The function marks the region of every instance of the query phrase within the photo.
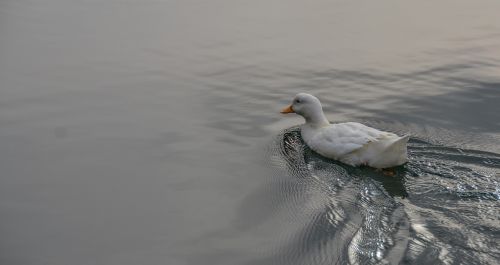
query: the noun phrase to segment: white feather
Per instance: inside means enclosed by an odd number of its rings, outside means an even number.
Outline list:
[[[293,99],[292,108],[297,114],[301,115],[306,119],[306,123],[301,126],[301,133],[302,137],[308,146],[316,152],[326,157],[334,159],[353,166],[366,165],[377,168],[384,168],[396,166],[407,162],[407,150],[406,146],[409,136],[400,137],[393,133],[381,131],[364,125],[359,123],[353,122],[330,124],[325,117],[319,100],[313,96],[305,93],[300,93]]]

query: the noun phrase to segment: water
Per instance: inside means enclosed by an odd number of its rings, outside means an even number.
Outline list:
[[[167,1],[6,1],[0,2],[0,228],[0,264],[448,264],[496,264],[500,257],[500,78],[500,34],[499,4],[495,1],[373,2],[329,1]],[[398,168],[396,176],[389,177],[368,168],[353,168],[318,156],[303,144],[296,127],[301,118],[278,114],[297,92],[310,92],[322,99],[327,117],[333,122],[358,121],[380,129],[413,136],[409,144],[410,163]]]

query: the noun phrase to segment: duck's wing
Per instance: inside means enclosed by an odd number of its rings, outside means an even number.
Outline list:
[[[359,123],[351,122],[346,123],[332,124],[321,129],[313,138],[309,144],[313,150],[325,156],[333,158],[339,158],[357,150],[370,143],[390,138],[397,137],[395,134],[378,130]]]

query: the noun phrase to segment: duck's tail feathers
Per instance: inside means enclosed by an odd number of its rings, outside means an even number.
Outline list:
[[[405,150],[406,152],[406,145],[410,137],[409,135],[405,135],[395,140],[387,147],[385,151],[393,152],[396,150]]]
[[[410,135],[404,135],[394,142],[395,143],[407,143],[409,141],[410,137]]]

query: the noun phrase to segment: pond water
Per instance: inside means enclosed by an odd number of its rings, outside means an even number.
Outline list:
[[[500,5],[498,1],[318,1],[277,0],[233,1],[156,0],[134,1],[5,0],[0,3],[0,264],[249,264],[496,264],[500,258]],[[397,168],[395,177],[389,177],[369,168],[354,168],[320,157],[305,146],[298,132],[299,116],[278,114],[297,92],[310,92],[321,99],[327,117],[333,122],[358,121],[379,129],[410,135],[408,164]]]

